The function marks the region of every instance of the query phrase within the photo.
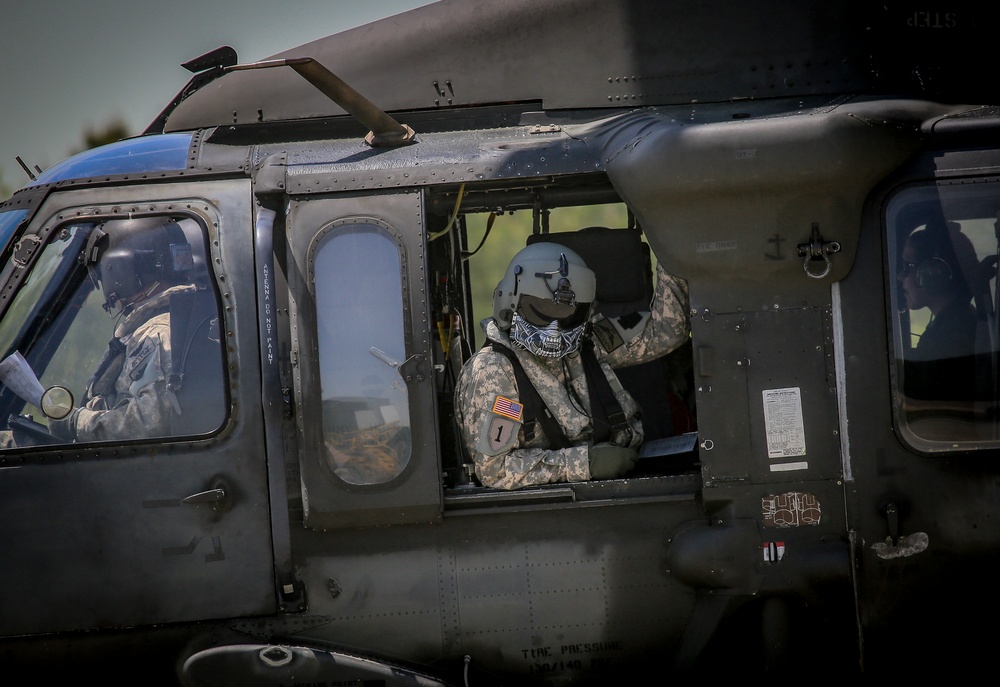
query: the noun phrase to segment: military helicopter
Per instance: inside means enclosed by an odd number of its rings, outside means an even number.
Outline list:
[[[0,206],[0,410],[5,432],[0,458],[0,660],[32,677],[195,685],[577,685],[688,675],[911,675],[972,666],[989,658],[993,634],[978,628],[1000,609],[992,584],[1000,550],[997,281],[1000,198],[1000,108],[995,80],[979,75],[993,51],[984,6],[967,2],[509,0],[499,4],[444,0],[247,64],[226,46],[182,65],[194,75],[143,134],[77,155],[42,171]],[[547,240],[577,249],[598,276],[597,306],[622,314],[648,306],[654,261],[689,283],[691,341],[662,359],[620,372],[643,409],[649,450],[626,477],[501,490],[481,486],[456,436],[453,401],[456,374],[478,345],[498,272],[525,242]],[[154,291],[171,323],[141,355],[171,369],[165,394],[114,423],[88,401],[126,321]],[[970,335],[967,349],[952,358],[925,353],[945,323]],[[968,326],[930,306],[959,288]],[[127,388],[145,388],[138,367]],[[918,254],[920,232],[934,249]]]

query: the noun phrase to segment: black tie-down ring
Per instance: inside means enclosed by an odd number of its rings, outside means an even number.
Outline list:
[[[803,267],[808,276],[817,279],[825,277],[831,269],[831,262],[829,255],[840,251],[841,245],[835,241],[824,241],[819,231],[818,223],[814,222],[812,226],[811,237],[809,243],[797,245],[799,255],[804,257]],[[810,269],[810,262],[825,261],[822,271],[817,273]]]

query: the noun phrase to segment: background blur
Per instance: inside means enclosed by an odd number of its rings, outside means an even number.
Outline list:
[[[113,140],[142,132],[193,75],[179,65],[224,44],[234,47],[241,62],[252,62],[316,39],[427,4],[428,0],[1,0],[0,6],[0,197],[2,201],[29,179],[15,159],[19,155],[28,167],[44,169],[110,136]],[[338,65],[327,65],[336,73]]]

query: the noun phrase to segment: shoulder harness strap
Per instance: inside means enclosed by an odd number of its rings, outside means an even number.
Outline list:
[[[612,435],[628,427],[627,418],[594,352],[594,342],[589,338],[585,338],[581,350],[581,357],[587,382],[591,405],[594,443],[600,443],[608,440]]]
[[[524,407],[523,423],[526,439],[530,441],[534,436],[535,423],[539,424],[554,449],[566,448],[572,445],[567,438],[560,425],[551,414],[537,390],[529,379],[515,353],[509,348],[497,342],[488,341],[486,345],[506,356],[511,363],[518,389],[519,400]]]

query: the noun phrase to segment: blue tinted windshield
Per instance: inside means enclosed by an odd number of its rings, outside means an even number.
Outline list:
[[[81,153],[50,167],[27,186],[50,183],[73,178],[88,178],[96,176],[180,170],[186,166],[191,134],[167,134],[134,138],[121,141]]]
[[[29,212],[25,209],[19,209],[0,213],[0,252],[4,249],[19,224]]]

